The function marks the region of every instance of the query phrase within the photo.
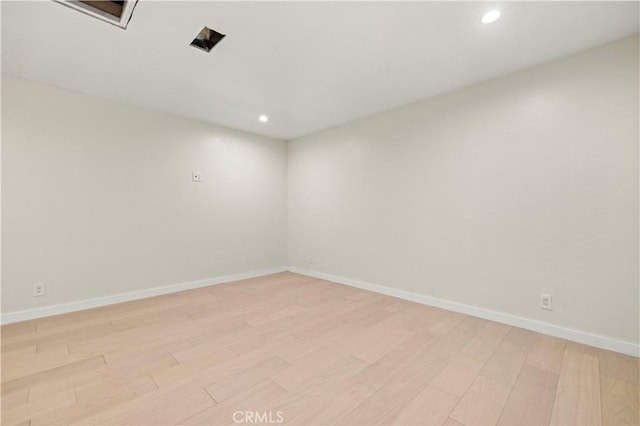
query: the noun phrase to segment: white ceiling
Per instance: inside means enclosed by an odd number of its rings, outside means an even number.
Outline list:
[[[637,33],[639,29],[639,2],[530,2],[526,3],[468,2],[367,2],[345,3],[278,2],[163,2],[140,0],[126,31],[53,2],[2,2],[2,72],[94,95],[103,96],[282,139],[289,139],[523,68]],[[209,55],[188,45],[205,24],[228,35]],[[481,25],[481,16],[493,7],[502,10],[502,18],[493,24]],[[270,122],[259,123],[259,114],[268,114]]]

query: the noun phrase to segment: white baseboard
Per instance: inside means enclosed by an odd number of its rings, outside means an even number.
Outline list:
[[[187,290],[215,285],[287,271],[287,267],[276,267],[266,269],[233,274],[212,278],[157,287],[141,290],[61,304],[32,309],[13,312],[3,313],[1,317],[1,323],[6,324],[33,319],[94,308],[118,303],[130,301]]]
[[[6,324],[93,308],[166,294],[267,275],[287,271],[334,282],[406,300],[510,325],[584,344],[609,350],[637,357],[640,356],[640,345],[611,338],[508,314],[411,292],[297,267],[275,267],[266,269],[234,274],[201,280],[181,283],[73,302],[14,312],[3,313],[1,317],[1,323]]]
[[[499,312],[411,292],[338,276],[297,267],[290,266],[288,270],[292,272],[358,288],[411,301],[497,322],[526,329],[548,335],[637,357],[640,356],[640,345],[586,332]]]

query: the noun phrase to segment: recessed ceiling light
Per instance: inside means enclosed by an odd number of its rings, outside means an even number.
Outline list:
[[[259,117],[259,121],[264,123],[268,122],[268,117],[265,115],[260,115]]]
[[[482,23],[486,24],[494,22],[499,19],[501,14],[499,10],[494,10],[487,12],[482,18]]]

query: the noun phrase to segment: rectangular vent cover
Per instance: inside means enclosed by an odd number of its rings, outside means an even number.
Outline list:
[[[92,1],[88,0],[54,0],[57,2],[88,15],[107,22],[122,28],[126,29],[138,0],[96,0]]]

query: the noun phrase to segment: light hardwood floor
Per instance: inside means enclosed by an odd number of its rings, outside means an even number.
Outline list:
[[[9,325],[2,327],[2,424],[231,424],[258,420],[294,424],[609,424],[638,424],[638,359],[496,323],[295,274],[280,274]]]

